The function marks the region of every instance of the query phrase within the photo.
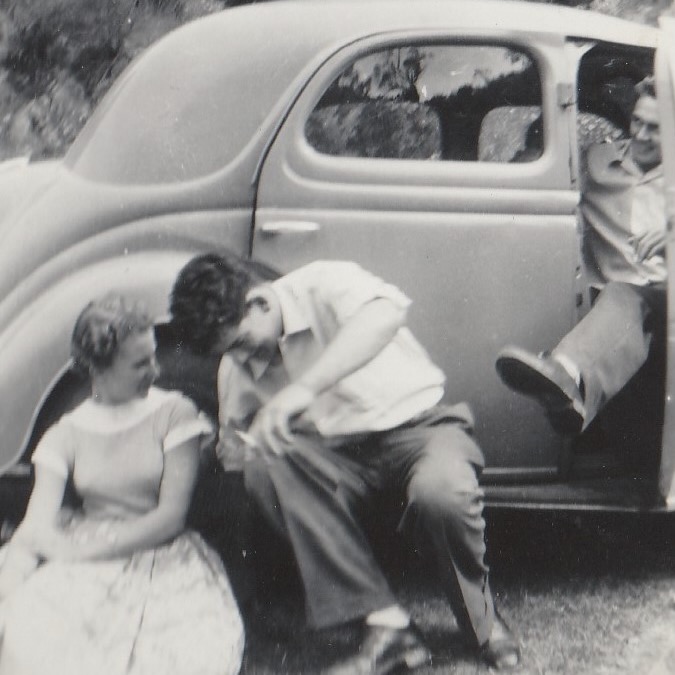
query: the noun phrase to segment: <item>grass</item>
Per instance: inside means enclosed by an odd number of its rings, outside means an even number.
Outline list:
[[[675,645],[675,612],[673,584],[675,519],[666,516],[566,515],[533,514],[493,515],[489,522],[489,547],[491,552],[492,584],[497,604],[522,641],[523,660],[518,673],[537,675],[551,674],[604,675],[647,673],[665,648],[663,635],[671,635]],[[305,629],[300,596],[291,586],[263,606],[258,603],[254,616],[248,615],[248,647],[243,673],[247,675],[313,674],[357,646],[357,631],[351,627],[315,634]],[[489,669],[477,660],[475,652],[464,644],[447,604],[424,571],[405,568],[391,581],[421,628],[435,657],[431,667],[418,671],[420,675],[450,673],[461,675],[488,673]]]

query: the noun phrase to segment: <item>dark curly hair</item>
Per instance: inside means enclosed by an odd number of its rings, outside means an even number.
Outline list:
[[[76,321],[71,338],[71,354],[74,369],[84,375],[102,371],[111,366],[121,344],[132,334],[145,332],[153,326],[153,321],[145,305],[140,302],[131,300],[117,294],[109,294],[87,304]]]
[[[242,317],[245,307],[245,298],[248,290],[262,281],[277,278],[279,273],[264,264],[246,260],[230,253],[206,253],[191,259],[180,272],[174,284],[170,299],[170,310],[173,327],[179,340],[193,351],[200,353],[210,353],[221,329],[238,324]]]

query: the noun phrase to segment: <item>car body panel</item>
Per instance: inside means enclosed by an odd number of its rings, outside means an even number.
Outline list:
[[[316,258],[350,258],[400,286],[413,300],[409,318],[414,332],[447,374],[447,400],[468,400],[477,412],[477,436],[489,462],[483,478],[492,504],[568,508],[672,508],[654,493],[654,482],[631,491],[610,476],[569,483],[570,446],[552,433],[535,404],[508,391],[495,376],[494,358],[501,345],[513,341],[535,350],[553,343],[573,325],[587,306],[580,269],[579,185],[574,96],[578,56],[598,41],[655,48],[656,30],[594,13],[530,3],[436,0],[310,1],[292,0],[234,8],[193,22],[161,39],[134,62],[105,97],[63,160],[23,166],[22,160],[0,165],[0,231],[4,240],[0,252],[0,434],[0,473],[10,468],[36,441],[35,422],[59,395],[68,363],[67,345],[74,315],[92,296],[114,287],[145,299],[161,321],[166,316],[168,292],[180,266],[197,251],[229,249],[287,270]],[[304,132],[305,120],[331,80],[356,56],[407,40],[447,44],[486,40],[522,48],[532,55],[542,78],[545,149],[540,159],[517,166],[483,162],[402,162],[326,156],[308,145]],[[662,496],[672,492],[674,428],[667,436],[661,471]]]
[[[43,248],[33,252],[33,272],[25,275],[0,304],[0,323],[6,327],[0,334],[0,389],[3,405],[0,409],[0,427],[3,431],[3,443],[0,449],[0,471],[10,466],[21,457],[31,434],[32,422],[37,416],[40,403],[58,380],[68,361],[68,347],[74,319],[87,300],[113,288],[143,298],[160,321],[166,319],[168,296],[178,270],[193,255],[205,249],[222,246],[224,240],[230,249],[244,255],[248,252],[251,212],[246,208],[169,214],[124,222],[78,239],[67,231],[60,233],[65,240],[60,252],[49,256],[49,247],[61,238],[45,239]],[[22,252],[21,238],[17,237],[5,244],[2,254]],[[90,223],[104,212],[100,207],[92,211]],[[30,364],[30,377],[26,377],[26,364]],[[24,254],[19,258],[24,261],[32,258]],[[17,276],[22,271],[17,264]]]
[[[14,448],[22,448],[26,443],[44,393],[49,391],[69,360],[69,341],[75,319],[82,308],[83,289],[91,297],[104,294],[112,287],[133,297],[141,296],[153,312],[157,312],[166,306],[166,294],[176,271],[185,261],[185,256],[148,254],[126,256],[122,261],[113,259],[81,268],[56,283],[48,293],[42,293],[15,318],[11,334],[4,333],[1,347],[3,355],[0,373],[3,382],[12,382],[0,409],[0,423],[4,431],[2,441],[11,442]],[[5,468],[17,460],[16,456],[3,457]],[[33,406],[12,405],[13,401],[35,401]],[[26,377],[26,364],[30,364],[31,377]],[[12,437],[16,432],[23,432],[23,437]]]
[[[549,143],[541,159],[528,164],[409,161],[335,157],[320,154],[308,145],[304,132],[305,122],[324,91],[347,64],[361,54],[399,44],[401,40],[452,44],[465,39],[464,29],[444,29],[439,20],[431,31],[381,35],[351,43],[323,67],[306,87],[269,152],[260,179],[252,254],[284,270],[320,257],[352,259],[405,289],[413,301],[409,315],[411,328],[447,375],[446,397],[449,401],[468,400],[477,415],[477,437],[487,459],[486,479],[505,481],[512,475],[556,475],[562,444],[529,400],[513,394],[500,383],[493,364],[502,345],[513,342],[534,348],[557,341],[577,320],[575,277],[580,264],[576,212],[578,194],[571,186],[567,119],[558,112],[557,84],[566,80],[568,70],[560,36],[535,36],[489,28],[473,34],[473,39],[524,46],[535,55],[545,83],[543,105]],[[283,223],[312,223],[316,228],[309,231],[284,231]]]

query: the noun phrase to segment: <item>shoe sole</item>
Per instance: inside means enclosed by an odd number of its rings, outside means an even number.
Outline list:
[[[503,354],[497,357],[496,364],[497,372],[504,383],[512,390],[535,399],[547,412],[547,417],[553,428],[558,432],[564,434],[576,434],[582,429],[584,421],[584,413],[583,406],[540,370],[539,358],[523,351],[512,355]]]

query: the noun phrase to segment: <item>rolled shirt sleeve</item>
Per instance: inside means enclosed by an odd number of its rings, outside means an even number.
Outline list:
[[[374,300],[385,299],[389,300],[399,308],[405,310],[410,306],[411,300],[395,286],[365,270],[356,263],[339,261],[327,263],[317,263],[308,266],[307,274],[316,277],[315,293],[326,305],[332,308],[339,324],[344,324],[358,312],[365,305]]]

